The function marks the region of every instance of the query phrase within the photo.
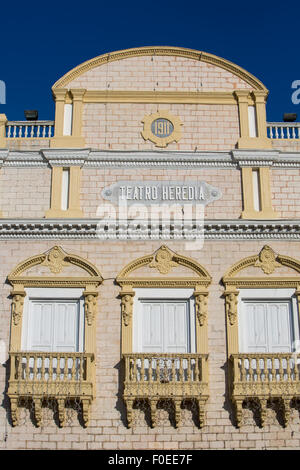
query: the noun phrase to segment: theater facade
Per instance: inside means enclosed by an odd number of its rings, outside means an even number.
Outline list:
[[[1,259],[0,366],[0,428],[2,449],[158,449],[288,449],[300,447],[299,309],[300,297],[300,123],[294,122],[266,122],[267,88],[260,80],[236,64],[206,52],[174,47],[144,47],[108,53],[84,62],[60,78],[52,87],[55,109],[55,121],[9,121],[6,115],[0,114],[0,252]]]

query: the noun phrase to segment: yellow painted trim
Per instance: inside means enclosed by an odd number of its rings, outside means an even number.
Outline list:
[[[80,207],[80,189],[81,185],[80,181],[81,175],[81,169],[78,165],[69,167],[70,172],[69,189],[69,205],[67,210],[62,210],[61,207],[62,181],[62,177],[63,167],[52,167],[51,190],[51,205],[50,209],[46,211],[45,218],[79,218],[83,217],[83,212]]]
[[[59,136],[61,137],[52,137],[50,140],[50,148],[62,148],[60,149],[67,148],[85,148],[85,138],[83,137],[63,136]]]
[[[4,114],[0,114],[0,148],[6,148],[6,136],[5,131],[7,120],[8,122],[6,115]]]
[[[131,262],[123,268],[115,280],[122,288],[120,294],[122,298],[130,296],[134,297],[134,288],[138,287],[143,288],[149,287],[154,288],[194,288],[194,294],[199,302],[196,302],[196,314],[198,318],[196,331],[197,345],[200,349],[196,351],[202,353],[207,353],[207,297],[208,293],[207,288],[211,282],[211,277],[203,266],[194,260],[175,253],[163,245],[155,253],[141,257]],[[122,331],[122,354],[128,353],[132,353],[132,322],[127,319],[132,317],[132,303],[130,298],[126,298],[127,304],[123,302],[123,314]],[[148,266],[153,269],[157,269],[162,277],[135,277],[132,273],[143,266]],[[193,272],[195,276],[189,277],[176,277],[172,276],[172,269],[178,265],[184,266]],[[124,321],[126,317],[127,321]]]
[[[70,82],[89,70],[114,61],[121,60],[133,57],[148,56],[172,56],[181,57],[193,60],[200,61],[219,67],[230,72],[246,82],[255,90],[267,90],[264,84],[251,74],[239,66],[229,61],[214,55],[201,51],[190,49],[176,47],[160,46],[156,46],[152,47],[145,47],[122,50],[104,54],[89,60],[79,65],[68,72],[53,85],[53,90],[67,86]]]
[[[233,92],[221,92],[217,91],[211,92],[207,91],[195,92],[173,91],[129,91],[111,90],[107,91],[99,90],[87,90],[83,98],[83,103],[150,103],[173,104],[213,104],[236,105],[236,99]],[[248,103],[253,105],[253,103],[249,94]]]
[[[58,89],[54,91],[53,90],[53,95],[55,102],[55,122],[54,133],[55,137],[62,137],[63,135],[64,119],[64,108],[68,94],[68,90],[66,89]]]
[[[256,91],[242,90],[233,91],[238,101],[240,132],[240,137],[237,143],[237,148],[244,149],[272,149],[272,144],[271,140],[267,138],[266,121],[266,111],[265,109],[268,92],[265,90]],[[248,106],[250,105],[255,105],[257,130],[257,137],[249,137],[249,125]]]
[[[259,211],[254,210],[254,202],[253,183],[252,174],[253,168],[247,167],[242,167],[241,170],[242,183],[243,201],[243,205],[244,207],[241,216],[242,219],[276,219],[280,217],[272,208],[271,190],[270,181],[270,171],[269,167],[258,167],[259,175],[259,187],[261,210]]]

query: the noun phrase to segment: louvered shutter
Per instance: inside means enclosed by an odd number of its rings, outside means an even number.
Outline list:
[[[187,302],[144,302],[142,312],[142,336],[143,334],[142,349],[143,352],[169,353],[182,353],[187,352],[189,347],[188,335]]]

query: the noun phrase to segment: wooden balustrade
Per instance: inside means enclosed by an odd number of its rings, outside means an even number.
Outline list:
[[[204,425],[204,413],[203,408],[208,396],[208,356],[205,354],[165,354],[143,353],[132,353],[123,355],[125,364],[124,399],[127,406],[127,415],[129,428],[132,424],[132,406],[134,401],[144,399],[149,400],[151,411],[152,425],[156,425],[156,405],[159,400],[173,400],[175,407],[175,415],[176,425],[179,425],[180,419],[180,404],[184,399],[197,401],[199,408],[199,418],[200,426]]]
[[[27,399],[32,399],[35,404],[36,409],[40,410],[42,401],[49,399],[56,399],[59,405],[59,413],[61,425],[64,423],[64,409],[66,400],[73,400],[77,399],[82,402],[83,410],[83,418],[86,425],[88,421],[88,410],[94,394],[94,381],[95,373],[94,354],[90,353],[45,352],[28,351],[24,352],[10,352],[10,375],[8,393],[11,402],[12,418],[14,424],[18,424],[18,408],[22,400]],[[38,421],[40,425],[40,419]]]

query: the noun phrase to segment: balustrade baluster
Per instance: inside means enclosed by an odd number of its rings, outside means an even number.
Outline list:
[[[49,377],[50,381],[53,381],[53,361],[54,359],[52,354],[50,354],[49,357]]]
[[[283,381],[284,377],[284,373],[283,364],[284,357],[280,357],[279,355],[278,359],[279,363],[279,380],[280,382]]]
[[[172,382],[174,382],[175,384],[176,380],[176,366],[175,362],[176,360],[177,359],[173,358],[171,360],[172,362],[172,366],[171,364],[172,370]]]
[[[290,359],[290,356],[286,356],[287,368],[287,380],[289,383],[292,379],[291,374]]]
[[[247,373],[245,364],[246,364],[247,359],[243,356],[239,357],[241,358],[235,357],[234,356],[233,362],[234,380],[243,382],[247,381]]]

